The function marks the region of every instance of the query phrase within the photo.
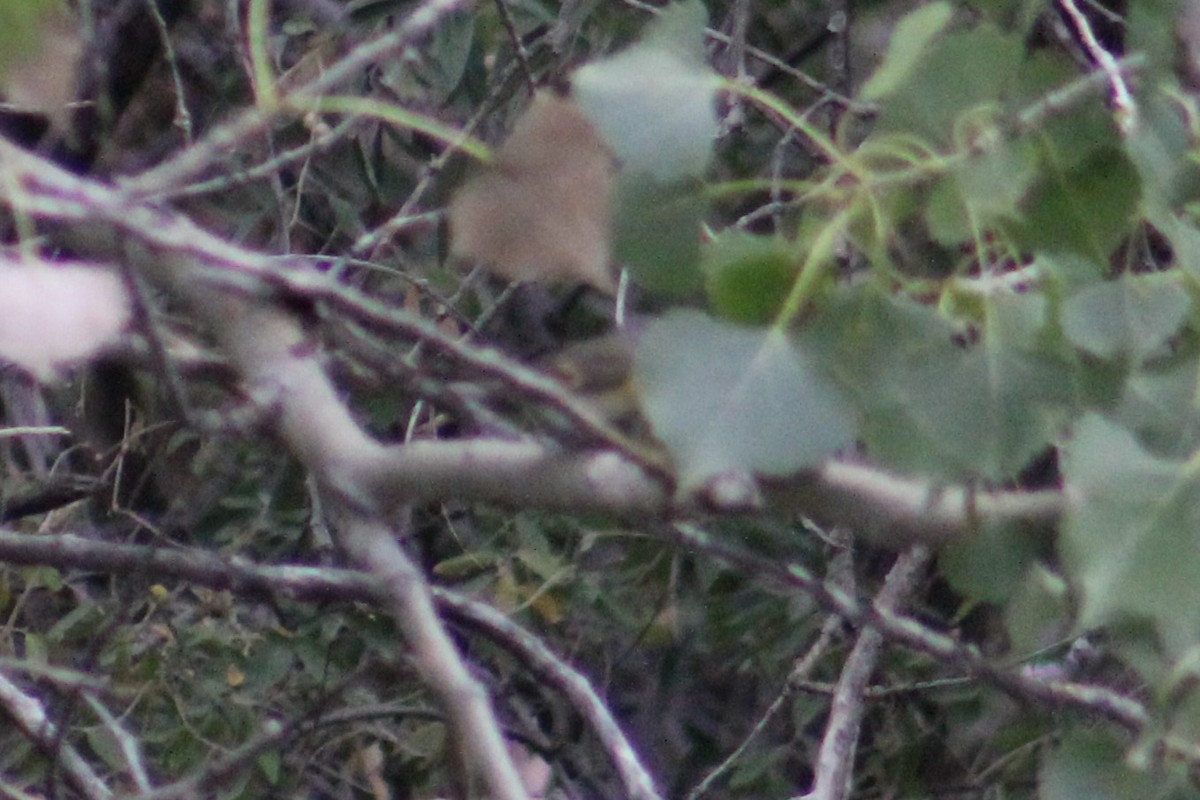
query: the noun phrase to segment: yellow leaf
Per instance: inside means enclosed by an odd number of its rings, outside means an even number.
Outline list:
[[[554,624],[562,621],[565,616],[561,602],[549,592],[544,592],[535,595],[531,601],[531,606],[546,622]]]
[[[226,682],[229,687],[236,688],[242,685],[245,681],[246,675],[237,665],[231,664],[227,666],[226,675]]]

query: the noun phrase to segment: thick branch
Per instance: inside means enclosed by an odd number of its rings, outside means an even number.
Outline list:
[[[75,176],[0,139],[0,166],[14,177],[8,201],[16,210],[41,218],[80,223],[103,222],[150,251],[124,255],[160,272],[159,278],[177,281],[177,291],[192,295],[197,307],[213,309],[214,325],[221,331],[246,312],[226,313],[223,300],[232,290],[244,296],[271,297],[283,288],[369,314],[371,324],[388,325],[510,385],[570,413],[593,432],[592,441],[610,451],[568,455],[553,447],[523,441],[431,442],[386,449],[366,437],[348,418],[338,422],[318,409],[335,407],[332,387],[307,389],[326,397],[311,397],[302,414],[285,413],[284,426],[304,463],[327,462],[353,478],[360,501],[386,507],[410,498],[499,501],[529,507],[588,509],[616,514],[662,516],[674,510],[658,469],[622,441],[554,382],[489,350],[454,341],[420,319],[381,305],[318,274],[282,268],[276,261],[205,232],[181,215],[135,201],[104,185]],[[1056,525],[1066,507],[1063,492],[977,491],[902,478],[861,463],[831,462],[810,474],[762,482],[768,509],[803,514],[830,526],[840,524],[897,548],[916,542],[938,545],[968,533],[982,523],[1016,522],[1048,530]],[[229,346],[244,350],[244,357],[254,362],[257,341],[293,324],[281,311],[248,340],[229,336]],[[70,244],[83,255],[112,259],[115,242],[88,226],[87,239],[76,236]],[[263,401],[276,402],[270,388],[287,382],[268,367],[257,381]],[[288,347],[308,347],[298,332]],[[205,288],[214,278],[226,291]],[[289,356],[271,364],[287,367]]]
[[[510,758],[484,688],[471,674],[437,615],[429,586],[420,570],[397,544],[394,530],[375,519],[351,512],[339,516],[338,532],[341,545],[355,561],[368,568],[381,583],[388,610],[402,632],[422,679],[437,695],[452,725],[456,743],[460,751],[459,767],[478,772],[488,787],[490,796],[515,800],[527,797],[526,790]]]

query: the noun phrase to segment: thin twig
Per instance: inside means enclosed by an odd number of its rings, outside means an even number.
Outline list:
[[[187,106],[184,84],[168,26],[158,7],[158,0],[145,0],[148,12],[158,30],[163,48],[163,56],[170,70],[176,97],[176,110],[174,124],[181,130],[185,142],[190,145],[193,141],[192,117]]]
[[[798,563],[781,562],[749,553],[712,536],[696,525],[678,523],[663,531],[689,547],[717,557],[751,574],[805,592],[826,609],[841,616],[852,624],[875,627],[891,640],[933,657],[943,663],[957,667],[986,681],[1021,700],[1039,705],[1044,710],[1070,708],[1109,720],[1130,731],[1138,732],[1149,722],[1149,714],[1141,703],[1103,686],[1048,680],[996,666],[983,656],[977,647],[960,642],[912,619],[885,609],[874,607],[827,584]],[[1200,747],[1184,747],[1188,759],[1200,764]]]
[[[742,551],[692,525],[674,525],[664,534],[735,566],[746,573],[807,592],[826,609],[853,624],[877,626],[887,637],[986,680],[1018,697],[1039,704],[1043,711],[1067,707],[1114,721],[1126,728],[1137,731],[1149,717],[1141,703],[1102,686],[1042,678],[1039,673],[996,667],[973,648],[912,619],[874,608],[831,588],[799,566]],[[176,577],[214,589],[229,590],[247,598],[280,596],[312,602],[336,599],[375,602],[377,588],[370,578],[357,571],[294,565],[261,566],[240,557],[225,558],[205,551],[121,545],[64,533],[47,536],[31,536],[0,528],[0,562]],[[449,611],[469,613],[472,603],[435,587],[434,596]],[[1200,764],[1200,750],[1177,743],[1173,746],[1187,759]],[[477,619],[485,629],[491,616],[484,612]]]
[[[767,729],[770,723],[786,709],[798,686],[804,683],[819,661],[829,649],[842,625],[841,617],[830,615],[823,623],[815,640],[802,656],[796,660],[783,688],[739,744],[688,793],[686,800],[698,800],[712,788],[740,762],[742,758]]]
[[[560,659],[540,640],[491,607],[448,592],[439,592],[436,596],[441,606],[473,628],[477,628],[515,655],[551,686],[558,689],[587,723],[603,747],[622,782],[626,795],[634,800],[657,800],[660,796],[653,779],[608,708],[587,679]]]
[[[73,567],[124,574],[152,574],[160,581],[174,579],[220,591],[230,591],[246,598],[285,598],[305,602],[360,602],[378,606],[386,595],[379,581],[357,570],[296,565],[260,565],[239,557],[223,557],[207,551],[120,544],[61,532],[48,536],[34,536],[0,529],[0,563],[51,565],[64,569]],[[607,753],[630,798],[653,800],[658,797],[654,782],[614,717],[586,677],[553,653],[542,641],[493,607],[435,586],[432,597],[441,611],[462,626],[489,639],[514,656],[567,699],[587,723]],[[88,690],[104,689],[102,685],[87,684]]]
[[[48,755],[56,756],[56,763],[72,787],[91,800],[106,800],[114,794],[69,742],[61,741],[57,725],[49,719],[41,703],[34,697],[24,692],[6,677],[0,673],[0,709],[12,719],[26,737]]]
[[[1122,133],[1128,134],[1137,123],[1137,107],[1117,61],[1101,44],[1097,38],[1086,15],[1081,11],[1073,0],[1059,0],[1060,5],[1071,20],[1087,52],[1107,78],[1111,88],[1116,122]]]
[[[109,187],[75,176],[0,139],[0,168],[14,188],[4,199],[22,214],[49,219],[107,224],[131,236],[130,252],[113,251],[112,241],[96,235],[70,242],[80,253],[102,259],[148,257],[152,262],[185,259],[187,282],[239,293],[261,305],[265,297],[301,297],[319,301],[364,323],[419,341],[477,374],[493,379],[561,415],[588,440],[613,451],[604,462],[603,477],[585,472],[600,465],[591,454],[576,452],[576,476],[582,480],[568,500],[595,509],[606,499],[634,500],[633,510],[610,509],[619,515],[660,514],[669,509],[663,485],[636,487],[663,472],[658,457],[613,429],[596,411],[546,375],[518,364],[499,352],[464,342],[426,321],[306,269],[287,269],[288,262],[246,249],[204,231],[179,213],[133,201]],[[797,510],[830,529],[840,524],[898,549],[916,542],[939,544],[957,539],[982,522],[1016,522],[1036,531],[1053,531],[1067,508],[1068,500],[1061,490],[971,492],[961,487],[934,488],[928,481],[900,477],[866,463],[833,461],[804,476],[760,482],[770,508]],[[504,475],[488,477],[482,472],[495,465],[470,460],[483,450],[530,470],[541,460],[541,476],[564,488],[566,484],[546,471],[572,461],[571,457],[528,442],[465,442],[417,442],[425,448],[422,458],[400,452],[380,454],[398,468],[392,477],[406,476],[424,490],[454,491],[454,487],[488,486],[486,499],[497,500],[496,491],[507,491],[511,500],[534,502],[539,487],[514,487]],[[441,469],[462,469],[462,480],[438,484],[416,478],[422,459],[434,459]],[[608,492],[615,484],[635,492]]]
[[[871,104],[860,102],[838,92],[831,87],[773,55],[756,47],[747,45],[745,53],[749,56],[803,83],[810,88],[820,93],[824,99],[836,102],[850,110],[862,113],[869,113],[877,111],[877,107]],[[663,9],[638,0],[622,0],[628,5],[656,16],[662,13]],[[704,36],[727,45],[731,44],[731,37],[727,34],[707,27]]]
[[[150,199],[183,187],[231,154],[240,151],[247,141],[267,129],[276,112],[272,110],[251,107],[223,125],[216,127],[196,143],[149,170],[120,182],[129,196]],[[357,75],[366,67],[386,59],[428,32],[445,16],[470,5],[471,0],[425,0],[395,29],[369,42],[359,45],[309,83],[289,93],[288,97],[298,100],[315,100]]]
[[[117,743],[129,774],[138,790],[144,792],[151,788],[141,751],[141,746],[138,740],[127,731],[121,723],[97,698],[90,694],[86,694],[82,697],[94,714],[100,719],[101,723]]]
[[[177,199],[230,190],[255,181],[276,179],[283,168],[309,158],[315,153],[321,152],[353,130],[362,120],[356,117],[349,117],[332,128],[325,128],[323,123],[313,126],[312,135],[307,143],[281,153],[259,164],[241,169],[232,169],[205,181],[185,185],[159,193],[156,199],[163,200]]]
[[[529,56],[516,25],[510,9],[507,0],[493,0],[496,6],[512,47],[527,89],[531,96],[536,92],[536,82],[531,68]]]

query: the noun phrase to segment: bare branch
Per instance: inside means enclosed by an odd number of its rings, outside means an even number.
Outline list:
[[[688,793],[686,800],[698,800],[737,764],[750,747],[766,730],[769,723],[787,707],[797,688],[805,684],[812,671],[831,645],[838,630],[842,625],[841,617],[830,615],[823,623],[815,641],[795,663],[783,689],[761,715],[753,727],[733,751],[714,768]]]
[[[1139,731],[1148,723],[1149,715],[1143,704],[1103,686],[1040,678],[1020,671],[1006,670],[992,663],[975,646],[962,643],[913,619],[882,608],[874,607],[827,584],[798,563],[783,563],[748,553],[717,539],[695,525],[675,524],[664,534],[673,536],[690,548],[709,553],[752,574],[795,588],[812,596],[821,606],[854,624],[875,627],[888,639],[929,655],[941,662],[961,669],[990,683],[1020,700],[1053,708],[1071,708],[1109,720],[1130,731]]]
[[[560,691],[587,722],[601,743],[622,782],[627,796],[633,800],[657,800],[660,796],[652,778],[609,710],[586,677],[563,662],[540,640],[491,607],[481,603],[470,601],[448,592],[439,592],[436,596],[438,603],[473,628],[477,627],[495,641],[517,656],[541,678]]]
[[[1137,123],[1137,107],[1116,59],[1101,44],[1097,38],[1086,15],[1081,11],[1073,0],[1059,0],[1060,5],[1070,19],[1086,50],[1110,83],[1113,105],[1118,126],[1122,133],[1128,133]]]
[[[198,306],[223,307],[230,291],[253,298],[285,291],[319,299],[366,322],[425,342],[433,349],[567,415],[592,442],[613,451],[568,455],[553,447],[521,441],[425,442],[408,451],[386,448],[370,440],[341,410],[325,419],[329,430],[304,434],[296,440],[312,450],[298,455],[307,465],[325,454],[340,453],[331,460],[344,475],[352,473],[360,501],[386,506],[412,499],[474,499],[553,508],[578,507],[625,516],[661,516],[673,510],[665,464],[647,446],[631,442],[555,381],[492,350],[455,340],[425,321],[384,305],[312,271],[285,269],[281,262],[208,234],[179,214],[134,201],[106,186],[73,175],[6,142],[0,140],[0,167],[11,172],[21,189],[6,198],[13,207],[38,217],[77,222],[104,222],[133,237],[139,246],[128,246],[125,256],[180,282],[179,291],[196,296]],[[977,491],[896,476],[866,464],[834,461],[801,476],[761,482],[770,508],[805,514],[829,527],[841,524],[897,549],[916,542],[938,545],[956,538],[986,522],[1017,522],[1043,531],[1055,528],[1067,504],[1062,491]],[[289,347],[305,352],[305,338],[295,333],[256,383],[262,402],[276,402],[269,387],[284,385],[277,377],[304,360],[291,357]],[[291,319],[281,311],[242,328],[250,338],[226,337],[253,362],[255,343],[271,338],[271,330],[292,328]],[[300,416],[283,416],[297,434],[317,426],[305,414],[341,405],[326,382]],[[76,249],[111,258],[114,244],[89,228],[88,239],[71,242]],[[216,328],[228,329],[235,314],[219,313]],[[507,475],[494,469],[499,464],[515,468]],[[170,266],[181,258],[188,266]]]
[[[339,540],[353,559],[367,568],[380,582],[389,612],[404,635],[413,660],[424,682],[438,695],[450,721],[460,753],[460,767],[478,772],[486,784],[492,797],[513,800],[527,798],[527,792],[513,764],[484,689],[470,673],[436,613],[430,588],[423,574],[401,549],[392,528],[366,516],[351,512],[337,515]]]
[[[938,546],[957,539],[983,525],[1005,521],[1048,533],[1055,529],[1066,510],[1067,500],[1062,491],[989,491],[902,477],[868,464],[851,461],[830,461],[808,476],[764,482],[768,503],[772,507],[796,510],[828,528],[844,526],[886,547],[901,548],[917,543]]]
[[[137,739],[128,732],[117,718],[91,693],[85,693],[83,699],[117,743],[128,770],[128,774],[139,791],[149,791],[150,783],[141,750],[141,746]]]
[[[240,148],[247,141],[266,130],[275,115],[272,111],[252,106],[232,120],[210,131],[208,135],[154,168],[122,182],[122,187],[131,197],[152,198],[162,193],[179,189]],[[426,0],[411,12],[405,20],[393,30],[370,42],[360,45],[309,83],[292,91],[290,95],[299,98],[314,99],[356,76],[366,67],[386,59],[428,32],[445,16],[470,5],[470,0]]]
[[[112,792],[73,747],[61,739],[57,726],[49,719],[41,703],[34,697],[24,692],[0,673],[0,707],[32,742],[47,755],[57,756],[57,764],[72,786],[90,800],[104,800],[113,796]]]
[[[815,780],[811,792],[804,796],[808,800],[844,800],[850,793],[853,766],[863,714],[864,694],[877,663],[884,639],[881,631],[875,627],[862,630],[845,662],[831,702],[830,715],[815,766]],[[929,559],[929,552],[923,547],[915,547],[900,556],[890,571],[875,601],[876,610],[895,613],[914,589],[921,574]]]

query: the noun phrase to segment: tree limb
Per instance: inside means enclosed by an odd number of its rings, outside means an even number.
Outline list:
[[[556,382],[493,351],[450,338],[426,321],[384,305],[312,271],[288,269],[286,264],[207,233],[180,214],[133,200],[112,188],[73,175],[5,141],[0,141],[0,168],[13,175],[8,203],[20,212],[47,219],[83,223],[100,222],[131,238],[124,257],[160,270],[160,278],[173,272],[190,293],[205,291],[201,305],[235,293],[263,304],[282,290],[337,303],[375,325],[387,326],[541,401],[571,414],[606,452],[564,453],[560,448],[532,441],[490,440],[428,442],[389,449],[371,440],[347,417],[340,422],[320,411],[329,430],[295,438],[296,444],[310,451],[296,454],[307,464],[319,453],[342,453],[333,460],[343,473],[353,474],[360,501],[386,506],[418,499],[464,499],[556,508],[583,508],[622,516],[661,516],[690,510],[677,506],[660,462],[619,435]],[[970,533],[983,523],[1012,522],[1052,531],[1066,508],[1062,491],[978,491],[897,476],[867,464],[834,460],[813,471],[788,478],[760,480],[766,510],[801,513],[829,526],[843,525],[897,549],[916,542],[938,545]],[[86,238],[74,237],[71,246],[85,254],[112,259],[115,242],[89,226]],[[328,385],[306,407],[305,415],[331,407],[337,395]],[[263,319],[264,332],[294,323],[281,311]],[[231,344],[253,361],[256,338]],[[315,425],[317,419],[300,418],[288,423],[296,433]],[[277,401],[269,389],[257,395],[265,404]],[[507,464],[517,471],[497,474],[496,466]],[[224,313],[216,315],[218,328],[229,325]],[[296,336],[292,344],[303,349],[303,337]],[[268,386],[276,380],[265,370]]]
[[[830,713],[814,770],[815,778],[812,790],[804,796],[804,800],[843,800],[850,795],[852,773],[863,713],[864,694],[878,661],[884,638],[880,629],[871,627],[862,630],[843,666],[839,680],[831,700]],[[898,557],[875,600],[875,608],[895,613],[914,589],[921,574],[929,559],[929,551],[919,545]]]

